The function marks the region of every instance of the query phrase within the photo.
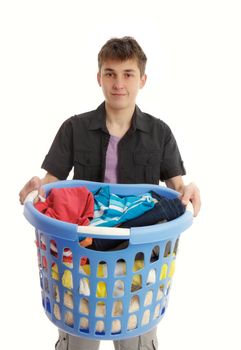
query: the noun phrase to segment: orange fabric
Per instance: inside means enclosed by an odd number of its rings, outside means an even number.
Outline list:
[[[93,239],[90,237],[88,237],[83,240],[79,242],[80,245],[84,247],[86,247],[92,244]]]

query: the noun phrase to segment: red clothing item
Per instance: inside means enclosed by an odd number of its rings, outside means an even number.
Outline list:
[[[84,187],[62,188],[55,188],[51,190],[45,202],[39,202],[35,203],[35,208],[46,215],[55,219],[84,226],[88,225],[94,214],[94,199],[93,195],[87,188],[83,186]]]

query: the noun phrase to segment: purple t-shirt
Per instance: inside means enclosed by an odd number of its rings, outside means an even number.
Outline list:
[[[111,183],[117,183],[117,175],[118,155],[118,144],[120,140],[120,138],[116,136],[111,135],[110,137],[106,155],[106,164],[105,171],[104,182]]]

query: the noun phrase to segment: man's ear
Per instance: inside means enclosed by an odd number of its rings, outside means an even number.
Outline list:
[[[97,74],[97,80],[100,87],[101,87],[101,75],[99,71]]]
[[[142,78],[141,76],[140,85],[140,89],[144,87],[147,79],[147,75],[145,74],[143,74]]]

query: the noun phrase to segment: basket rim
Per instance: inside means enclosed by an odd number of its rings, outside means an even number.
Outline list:
[[[133,227],[129,229],[104,227],[99,228],[100,233],[98,233],[98,227],[92,227],[97,229],[95,234],[92,230],[92,233],[84,232],[84,226],[79,226],[75,224],[65,222],[49,217],[44,214],[39,212],[34,206],[33,201],[36,196],[36,190],[34,196],[33,192],[27,199],[24,204],[24,216],[34,227],[47,234],[73,241],[78,241],[80,236],[90,236],[93,238],[116,239],[129,239],[131,244],[140,244],[153,242],[171,238],[181,233],[191,226],[193,221],[193,216],[191,211],[187,210],[179,217],[171,221],[153,225],[138,227]],[[43,187],[47,195],[52,188],[55,188],[86,186],[90,191],[95,190],[104,185],[110,185],[110,190],[117,194],[124,195],[133,194],[134,190],[138,194],[148,191],[153,190],[169,198],[175,198],[180,194],[177,192],[163,186],[147,184],[112,184],[79,180],[63,180],[44,185]],[[109,232],[107,234],[103,232],[103,231]]]

